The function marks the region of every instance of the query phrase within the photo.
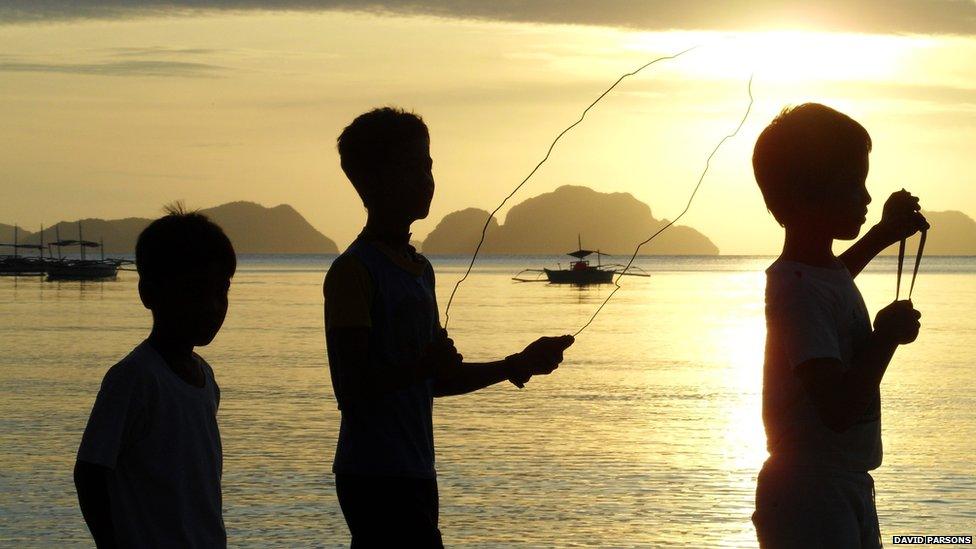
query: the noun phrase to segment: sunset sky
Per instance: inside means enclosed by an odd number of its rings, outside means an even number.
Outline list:
[[[423,238],[445,214],[470,206],[491,210],[543,156],[552,138],[619,76],[656,57],[700,45],[693,53],[656,65],[620,85],[556,149],[548,164],[513,198],[513,204],[565,184],[582,184],[604,192],[628,192],[649,204],[656,218],[672,218],[680,212],[714,144],[737,124],[747,104],[746,81],[754,73],[755,107],[742,132],[720,151],[692,209],[682,222],[703,231],[726,254],[775,253],[781,232],[765,209],[751,173],[751,150],[758,132],[785,105],[817,100],[848,113],[866,126],[874,140],[869,188],[875,198],[869,222],[877,220],[884,197],[903,186],[921,197],[926,210],[959,210],[976,218],[976,1],[821,2],[816,10],[780,2],[584,1],[415,2],[287,1],[274,4],[244,0],[213,3],[201,10],[196,2],[0,2],[0,221],[29,228],[82,217],[155,217],[164,203],[180,198],[196,208],[237,200],[291,204],[322,232],[345,247],[365,219],[359,200],[339,169],[334,137],[358,114],[377,105],[398,105],[419,112],[430,125],[437,192],[428,220],[415,224],[415,238]]]

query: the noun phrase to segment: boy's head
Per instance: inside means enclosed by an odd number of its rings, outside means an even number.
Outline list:
[[[753,156],[754,173],[768,209],[782,226],[829,234],[831,238],[848,239],[856,237],[864,220],[870,198],[865,186],[868,169],[868,155],[872,147],[871,138],[863,126],[846,115],[820,104],[808,103],[783,110],[761,133],[756,143]]]
[[[367,112],[359,116],[343,130],[337,141],[342,168],[362,199],[366,208],[373,214],[401,218],[410,222],[427,217],[434,190],[428,128],[419,115],[397,108],[385,107]]]
[[[200,213],[185,211],[180,204],[166,208],[169,214],[154,221],[139,235],[136,247],[136,264],[139,275],[139,291],[143,304],[153,312],[154,330],[165,330],[167,336],[199,346],[209,344],[220,329],[227,311],[230,280],[236,269],[236,257],[232,244],[221,228]]]

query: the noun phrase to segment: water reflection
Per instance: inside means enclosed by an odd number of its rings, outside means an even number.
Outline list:
[[[755,476],[766,454],[760,411],[765,258],[644,261],[653,276],[624,280],[620,291],[579,339],[555,375],[531,381],[522,392],[503,385],[473,396],[437,400],[435,417],[444,535],[449,546],[755,546],[751,515]],[[339,418],[329,385],[322,335],[321,258],[243,264],[233,283],[226,326],[211,346],[201,351],[214,367],[223,394],[220,417],[225,453],[224,496],[227,526],[233,546],[340,546],[348,542],[329,472]],[[134,273],[121,273],[118,281],[89,284],[0,279],[0,471],[0,542],[14,546],[87,545],[87,538],[70,483],[70,466],[102,373],[147,333],[150,321],[139,301]],[[964,531],[974,523],[976,424],[976,382],[970,372],[976,359],[976,261],[920,276],[915,298],[925,323],[919,342],[899,352],[883,383],[885,463],[875,476],[884,535],[921,531]],[[461,353],[474,361],[502,358],[542,334],[571,333],[585,322],[612,287],[588,290],[509,281],[522,264],[492,259],[465,283],[454,302],[451,331]],[[872,311],[892,300],[894,281],[891,269],[872,267],[857,280]],[[438,296],[442,307],[464,261],[437,265]]]

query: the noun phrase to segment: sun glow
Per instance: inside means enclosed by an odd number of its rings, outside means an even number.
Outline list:
[[[669,35],[669,41],[678,49],[683,45],[700,44],[699,48],[677,64],[675,70],[689,77],[700,78],[727,78],[751,72],[764,82],[791,83],[818,81],[876,81],[896,77],[903,61],[918,39],[894,36],[798,31],[764,31],[718,35],[711,33]],[[646,35],[629,46],[634,49],[659,50],[663,47],[659,36]]]

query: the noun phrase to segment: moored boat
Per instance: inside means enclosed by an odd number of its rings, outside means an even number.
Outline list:
[[[612,284],[614,275],[640,276],[644,277],[649,276],[645,273],[632,273],[625,270],[623,265],[616,264],[608,265],[602,265],[601,258],[604,254],[597,250],[582,249],[580,236],[578,235],[578,250],[566,254],[575,257],[575,261],[570,262],[568,269],[551,269],[547,268],[539,269],[526,269],[518,273],[512,280],[520,282],[534,282],[547,281],[552,284],[569,284],[581,286],[595,284]],[[528,272],[539,273],[536,279],[528,279],[520,278],[522,274]],[[597,258],[597,265],[591,265],[586,258],[594,253]],[[542,274],[546,276],[545,280],[539,278]],[[632,266],[631,269],[641,270]]]
[[[41,229],[41,244],[33,244],[20,243],[18,239],[19,233],[19,227],[15,224],[13,244],[0,244],[0,247],[12,247],[13,253],[9,255],[0,255],[0,276],[36,276],[43,275],[46,271],[48,260],[43,257],[43,225]],[[25,249],[31,249],[38,250],[38,256],[23,256],[18,252]]]
[[[576,284],[580,285],[595,284],[604,284],[611,283],[614,275],[615,271],[590,266],[582,261],[572,263],[571,269],[543,269],[548,281],[555,284]],[[582,265],[582,268],[577,268],[576,265]]]
[[[48,245],[58,248],[58,260],[51,259],[47,267],[47,280],[51,281],[64,280],[95,280],[114,279],[117,275],[120,264],[129,263],[125,260],[110,258],[105,258],[103,241],[96,242],[83,240],[81,222],[78,222],[78,240],[61,240],[59,232],[56,241]],[[62,256],[61,249],[65,246],[78,246],[80,250],[80,259],[69,259]],[[86,259],[86,248],[99,248],[101,257],[97,259]]]
[[[109,279],[117,277],[119,264],[114,260],[63,260],[51,262],[47,268],[47,280],[51,281],[60,280],[88,280]]]

